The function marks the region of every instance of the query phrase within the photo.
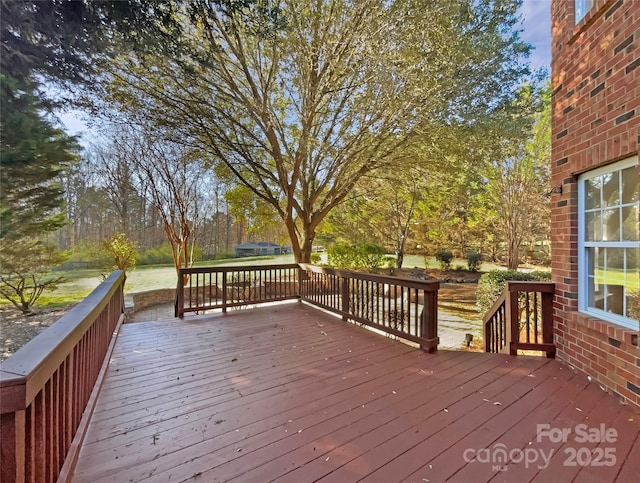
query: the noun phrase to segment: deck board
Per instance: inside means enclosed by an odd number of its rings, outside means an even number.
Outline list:
[[[627,481],[640,471],[638,448],[640,415],[621,405],[582,375],[555,361],[543,358],[449,351],[428,354],[368,330],[347,323],[305,304],[293,302],[206,316],[123,325],[79,458],[74,482],[127,481],[349,482],[354,481],[548,481],[552,473],[554,481]],[[536,425],[546,423],[553,427],[572,427],[581,422],[615,428],[620,433],[616,444],[616,464],[610,468],[563,467],[565,443],[536,442]],[[464,461],[464,450],[488,448],[500,443],[510,450],[532,448],[555,451],[548,470],[510,461],[504,470],[487,463]],[[592,449],[606,444],[590,443],[579,446]]]

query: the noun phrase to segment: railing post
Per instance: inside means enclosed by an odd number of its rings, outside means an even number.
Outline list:
[[[437,292],[425,291],[424,296],[425,301],[422,314],[422,323],[421,336],[427,340],[427,343],[422,345],[422,349],[430,353],[436,352],[439,341],[437,333]]]
[[[484,342],[485,352],[492,352],[492,343],[494,335],[493,332],[492,322],[493,318],[488,322],[484,322],[484,332],[483,336],[484,338]]]
[[[178,281],[176,291],[176,303],[174,311],[174,316],[177,317],[182,318],[184,313],[183,311],[184,307],[184,276],[180,268],[178,275]]]
[[[542,335],[543,343],[553,344],[554,342],[553,310],[553,305],[554,293],[542,293]],[[555,358],[555,350],[553,351],[546,351],[546,358]]]
[[[519,325],[519,316],[518,293],[517,291],[511,291],[510,284],[508,281],[507,285],[507,289],[509,292],[506,302],[506,312],[508,319],[506,326],[507,332],[506,342],[509,348],[509,355],[517,355],[517,349],[519,341],[520,330]]]
[[[342,284],[341,288],[342,304],[343,320],[346,321],[348,320],[347,314],[350,312],[349,287],[349,279],[342,275],[340,279]]]
[[[25,451],[26,447],[25,438],[26,431],[25,418],[25,410],[20,410],[10,413],[2,414],[0,426],[2,431],[1,449],[0,454],[1,467],[0,476],[3,481],[25,482]]]
[[[303,276],[307,274],[306,273],[298,263],[297,271],[298,279],[298,293],[299,301],[303,300],[304,295],[303,290],[304,289]]]

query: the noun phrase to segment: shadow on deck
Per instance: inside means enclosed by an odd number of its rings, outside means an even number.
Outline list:
[[[482,353],[441,351],[431,355],[336,318],[303,303],[291,302],[219,314],[123,325],[78,460],[73,481],[278,481],[393,482],[576,481],[635,482],[640,468],[640,415],[621,405],[579,373],[551,359]],[[569,431],[564,441],[554,438],[562,430]],[[541,432],[539,425],[548,425],[549,432]],[[589,441],[582,441],[583,432],[588,432]]]

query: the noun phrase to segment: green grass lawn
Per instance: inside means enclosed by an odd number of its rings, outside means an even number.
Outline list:
[[[62,276],[66,279],[53,291],[43,293],[36,304],[36,310],[51,310],[61,308],[79,302],[93,291],[103,280],[102,272],[98,270],[83,269],[70,271],[56,271],[55,276]],[[177,281],[176,271],[173,265],[139,266],[128,273],[125,285],[125,293],[133,293],[165,288],[175,288]],[[213,260],[195,263],[196,266],[212,266],[216,265],[237,266],[294,263],[293,255],[254,257],[238,259]],[[2,299],[0,305],[10,305],[9,301]]]
[[[403,264],[403,268],[425,268],[425,261],[427,262],[429,268],[436,269],[440,268],[439,262],[433,257],[429,257],[425,260],[425,257],[417,255],[405,255]],[[483,261],[480,267],[480,272],[485,272],[498,269],[504,269],[504,267],[494,263]],[[466,259],[462,259],[454,258],[451,263],[451,268],[454,269],[458,268],[465,269],[467,268],[467,263]]]

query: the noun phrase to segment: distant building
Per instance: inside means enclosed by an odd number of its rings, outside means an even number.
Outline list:
[[[234,253],[236,257],[245,257],[267,255],[278,255],[287,253],[287,248],[270,242],[251,242],[238,245],[234,248]]]
[[[640,0],[552,0],[552,87],[553,91],[552,150],[552,273],[556,288],[554,322],[557,357],[591,376],[622,400],[640,406],[640,348],[638,344],[640,301],[639,274],[640,270],[639,213],[640,75]]]

